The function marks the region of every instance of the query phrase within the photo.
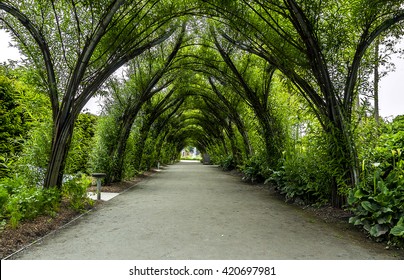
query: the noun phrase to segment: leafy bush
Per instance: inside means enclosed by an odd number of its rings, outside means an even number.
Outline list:
[[[6,208],[6,213],[9,215],[11,227],[16,227],[20,220],[28,220],[33,219],[42,214],[49,213],[53,214],[57,210],[59,199],[58,191],[54,189],[44,190],[39,188],[33,187],[35,188],[24,187],[19,190],[17,194],[10,197],[7,203]]]
[[[142,161],[140,169],[145,171],[148,170],[153,167],[153,163],[154,163],[153,159],[155,158],[154,151],[154,141],[153,141],[149,138],[145,141],[142,157]]]
[[[363,227],[371,236],[379,240],[388,239],[403,243],[404,231],[403,225],[404,209],[404,152],[404,131],[397,129],[404,125],[404,118],[398,117],[390,124],[385,128],[385,132],[379,137],[379,144],[376,148],[369,151],[362,163],[361,182],[356,188],[350,191],[348,202],[351,210],[356,215],[349,220],[355,225]]]
[[[136,132],[132,131],[128,140],[126,144],[126,147],[124,161],[123,174],[123,178],[132,178],[141,172],[139,171],[141,170],[136,170],[136,169],[132,163],[133,157],[134,152],[135,154],[135,148],[136,144],[135,137],[135,133]]]
[[[32,220],[40,215],[47,214],[53,215],[58,211],[62,196],[67,199],[73,209],[78,210],[83,210],[94,201],[87,197],[87,188],[91,183],[91,179],[84,175],[80,174],[67,179],[62,188],[62,192],[56,188],[43,189],[43,188],[34,186],[34,187],[28,185],[23,177],[16,175],[12,178],[3,178],[0,182],[0,218],[5,219],[9,222],[10,226],[14,227],[18,226],[19,222],[25,220]]]
[[[0,73],[0,156],[0,178],[6,176],[10,175],[11,171],[9,160],[21,151],[22,147],[22,141],[26,135],[31,126],[31,119],[29,115],[21,104],[21,99],[23,95],[23,90],[17,81],[8,78]]]
[[[50,120],[39,123],[37,123],[33,129],[29,132],[28,139],[27,138],[23,145],[23,150],[21,155],[18,159],[15,164],[15,171],[20,174],[23,174],[27,184],[33,186],[37,186],[39,187],[43,185],[43,182],[50,152],[52,136],[52,130]]]
[[[9,220],[9,222],[12,227],[16,227],[20,221],[33,219],[42,214],[53,214],[58,209],[60,200],[59,192],[56,188],[46,189],[35,187],[30,187],[26,185],[24,179],[21,177],[16,176],[13,178],[5,178],[0,181],[0,202],[1,216]]]
[[[63,184],[62,191],[62,195],[69,200],[70,205],[73,209],[78,210],[84,210],[87,206],[92,204],[93,202],[87,195],[87,189],[91,184],[92,181],[91,178],[83,174],[77,174]]]
[[[7,177],[0,180],[0,187],[6,190],[9,195],[11,196],[17,194],[21,189],[22,188],[26,187],[26,183],[25,179],[17,174],[14,174],[14,177]]]
[[[41,207],[41,203],[42,197],[40,192],[36,189],[23,188],[15,195],[9,198],[5,211],[10,221],[11,226],[15,228],[21,220],[28,219],[32,219],[38,215]]]
[[[42,143],[28,140],[32,135],[31,131],[37,127],[40,123],[44,123],[51,118],[51,113],[48,95],[41,91],[35,81],[35,75],[30,69],[22,67],[15,68],[2,64],[0,67],[0,162],[0,178],[7,176],[11,176],[15,171],[15,167],[19,165],[20,157],[30,153],[29,150],[37,149],[36,144]],[[38,158],[46,158],[46,153],[39,152],[31,157],[34,161]],[[41,130],[38,139],[46,138],[45,130]],[[29,160],[24,162],[28,165]],[[33,162],[29,165],[35,165]]]
[[[263,182],[271,176],[272,172],[267,163],[264,155],[260,154],[261,155],[255,155],[248,159],[240,168],[244,176],[243,175],[243,180],[254,182]]]
[[[389,172],[384,180],[385,170],[379,167],[374,168],[373,173],[373,178],[372,182],[364,181],[355,189],[350,192],[348,201],[355,216],[350,219],[350,222],[357,226],[360,225],[373,237],[384,239],[388,238],[390,233],[394,236],[404,236],[404,230],[398,231],[404,215],[404,160],[400,160],[397,168]]]
[[[324,205],[328,202],[331,196],[331,192],[330,187],[332,183],[333,170],[329,158],[327,154],[326,143],[320,136],[307,135],[300,140],[298,148],[294,147],[291,151],[285,152],[281,161],[281,167],[277,170],[273,171],[268,177],[267,182],[271,182],[275,184],[281,194],[285,195],[287,200],[293,201],[301,199],[301,203],[308,204]]]
[[[221,156],[217,159],[217,163],[222,169],[226,171],[230,171],[236,168],[236,165],[234,159],[232,155],[227,155],[229,156]]]

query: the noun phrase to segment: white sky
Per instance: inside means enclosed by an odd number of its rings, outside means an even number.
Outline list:
[[[379,91],[380,98],[379,96],[380,115],[384,117],[389,117],[404,114],[404,59],[400,59],[396,56],[392,58],[395,60],[396,67],[396,71],[390,73],[381,80],[379,84],[380,88]],[[4,30],[0,30],[0,63],[9,60],[7,59],[18,60],[20,55],[18,50],[9,46],[10,38],[8,34]],[[87,104],[86,108],[93,113],[100,113],[99,98],[94,98]]]
[[[7,59],[18,60],[20,57],[19,51],[15,48],[9,47],[10,37],[4,30],[0,30],[0,62],[3,62],[9,60]]]

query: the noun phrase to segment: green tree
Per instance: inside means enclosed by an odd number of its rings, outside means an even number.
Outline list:
[[[136,139],[136,147],[133,155],[132,164],[135,170],[140,170],[145,146],[151,127],[162,114],[168,110],[173,110],[173,114],[177,111],[183,102],[184,98],[181,94],[176,93],[177,89],[174,87],[166,93],[156,95],[151,99],[143,104],[142,110],[143,114],[139,131],[138,136]]]
[[[334,206],[341,207],[345,200],[339,193],[340,187],[358,184],[359,174],[356,151],[352,133],[352,117],[353,103],[357,94],[359,74],[364,56],[374,40],[404,20],[404,13],[400,1],[317,1],[312,0],[302,1],[291,0],[267,1],[257,0],[253,1],[240,1],[224,4],[217,1],[206,1],[215,9],[210,12],[226,19],[227,26],[221,28],[223,37],[240,48],[261,57],[279,70],[292,81],[309,103],[328,136],[330,157],[335,159],[334,167],[339,171],[335,178],[332,190],[332,202]]]
[[[103,170],[107,173],[106,182],[120,181],[122,178],[124,156],[128,139],[134,122],[143,104],[148,101],[156,94],[166,89],[175,79],[176,73],[168,73],[175,62],[176,55],[180,49],[184,39],[185,24],[182,29],[177,35],[175,40],[165,42],[158,47],[146,52],[129,63],[127,71],[127,80],[122,83],[117,81],[111,83],[110,92],[112,94],[109,106],[111,110],[117,110],[115,119],[116,139],[111,139],[108,143],[108,157],[113,160],[109,164],[108,170]],[[106,128],[110,130],[115,128]]]
[[[134,2],[119,0],[89,2],[77,1],[39,1],[0,1],[0,18],[6,28],[12,31],[19,44],[20,48],[39,72],[51,102],[53,125],[52,146],[44,187],[56,186],[60,188],[67,155],[70,146],[74,124],[80,112],[87,102],[113,73],[127,62],[147,50],[169,38],[176,28],[177,21],[172,19],[181,14],[182,7],[180,2],[175,3],[170,1],[144,1]]]

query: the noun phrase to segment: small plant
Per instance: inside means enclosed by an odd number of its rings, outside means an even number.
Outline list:
[[[62,195],[69,200],[70,206],[75,210],[84,210],[87,206],[92,204],[93,202],[87,195],[87,189],[91,184],[92,180],[84,174],[78,174],[71,179],[65,182],[62,188]]]
[[[236,165],[232,155],[228,155],[230,156],[222,156],[219,160],[219,166],[223,168],[222,169],[226,171],[230,171],[236,168]]]
[[[267,179],[269,178],[272,173],[272,171],[268,166],[266,163],[265,157],[262,155],[256,155],[248,159],[244,165],[240,167],[243,173],[243,180],[254,182],[263,182]]]
[[[7,210],[10,214],[10,224],[14,227],[18,224],[20,220],[28,220],[37,217],[40,213],[42,206],[42,195],[41,191],[35,188],[21,188],[19,192],[15,195],[10,198],[8,203],[6,207]]]
[[[58,207],[60,199],[59,193],[57,189],[49,189],[45,190],[40,188],[34,187],[30,187],[22,186],[15,191],[12,195],[10,195],[7,201],[3,207],[4,211],[3,213],[4,217],[8,218],[10,223],[11,227],[17,227],[20,221],[25,220],[31,220],[42,214],[54,214]]]
[[[76,176],[65,176],[65,182],[63,186],[62,193],[57,187],[45,189],[41,187],[33,186],[29,186],[23,178],[17,175],[12,178],[3,178],[0,182],[0,219],[6,220],[13,228],[17,227],[20,222],[24,220],[31,220],[43,214],[54,216],[59,209],[62,196],[66,198],[69,202],[71,207],[76,210],[82,210],[92,204],[92,200],[87,197],[87,188],[91,183],[91,179],[82,173]]]

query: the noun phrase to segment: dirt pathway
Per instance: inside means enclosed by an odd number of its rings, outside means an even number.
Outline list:
[[[286,204],[271,196],[268,191],[242,183],[239,178],[229,175],[212,166],[206,166],[196,163],[182,163],[172,166],[137,185],[137,186],[107,202],[100,208],[84,216],[74,223],[48,237],[40,244],[34,245],[16,256],[17,259],[144,259],[313,259],[394,259],[393,253],[382,249],[377,244],[373,245],[354,238],[349,234],[321,221],[297,208]]]

